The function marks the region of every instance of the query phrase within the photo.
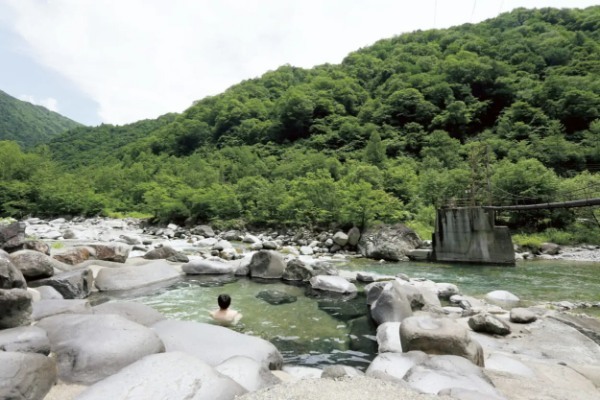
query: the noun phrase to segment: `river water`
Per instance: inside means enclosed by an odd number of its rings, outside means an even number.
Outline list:
[[[363,293],[352,299],[342,298],[312,291],[303,286],[291,285],[279,281],[268,283],[253,281],[247,278],[215,276],[193,276],[152,294],[131,299],[151,306],[170,318],[211,323],[209,312],[216,308],[216,298],[221,293],[229,293],[233,299],[231,307],[241,312],[243,317],[236,330],[261,337],[275,344],[284,357],[286,363],[317,367],[335,363],[340,363],[365,369],[376,354],[375,327],[369,317]],[[360,259],[337,266],[342,270],[375,272],[390,275],[403,273],[413,278],[426,278],[438,282],[455,283],[463,294],[479,297],[490,291],[500,289],[509,291],[520,297],[524,306],[550,301],[600,302],[600,264],[564,261],[529,261],[519,262],[516,267],[504,267],[404,262],[400,263],[377,263],[370,260]],[[288,296],[290,303],[273,305],[256,296],[262,291],[273,291]]]

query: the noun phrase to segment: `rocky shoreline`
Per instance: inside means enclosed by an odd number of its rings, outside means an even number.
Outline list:
[[[26,220],[0,230],[0,256],[0,398],[57,399],[199,398],[222,399],[325,399],[392,398],[423,399],[429,398],[546,399],[594,399],[600,397],[600,320],[565,312],[569,305],[549,304],[522,309],[514,295],[503,291],[489,292],[484,300],[462,295],[456,285],[406,277],[341,271],[323,260],[367,256],[375,259],[402,260],[407,252],[421,244],[406,228],[395,227],[375,232],[265,232],[257,234],[235,231],[215,233],[208,225],[185,229],[171,225],[165,228],[145,227],[135,220],[97,219],[87,220]],[[365,372],[342,364],[319,369],[285,365],[277,348],[267,341],[210,324],[170,320],[148,306],[121,300],[92,306],[87,299],[92,292],[123,293],[169,284],[185,275],[226,274],[254,279],[304,282],[315,290],[338,296],[353,296],[363,284],[371,318],[376,322],[378,353]],[[584,253],[584,259],[593,261],[598,248],[561,254]],[[183,249],[195,248],[193,255]]]

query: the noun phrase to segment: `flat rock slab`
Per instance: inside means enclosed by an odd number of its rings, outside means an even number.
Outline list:
[[[134,266],[128,266],[120,268],[105,268],[99,271],[95,281],[95,286],[101,291],[114,291],[134,289],[163,282],[171,282],[181,277],[180,273],[178,272],[165,261],[159,260],[144,265]]]
[[[54,315],[65,314],[91,314],[92,312],[90,304],[87,300],[79,299],[68,299],[66,300],[41,300],[33,303],[33,307],[32,320],[37,321]]]
[[[195,259],[197,260],[192,260],[182,265],[182,271],[189,275],[198,275],[205,274],[209,275],[216,274],[214,275],[223,274],[234,274],[238,267],[238,266],[232,263],[201,259]]]
[[[109,302],[93,307],[93,314],[114,314],[119,315],[129,320],[145,326],[150,326],[162,320],[166,319],[165,316],[150,306],[144,304],[131,302]]]
[[[356,293],[357,289],[355,285],[344,278],[343,277],[326,275],[318,275],[312,277],[309,282],[313,289],[338,293]]]
[[[166,353],[149,355],[130,365],[113,375],[92,385],[78,396],[77,400],[98,400],[117,399],[121,400],[148,399],[233,400],[237,396],[244,394],[246,390],[230,378],[219,373],[206,363],[194,357],[181,352],[170,352]]]
[[[0,352],[0,399],[18,400],[22,399],[33,400],[40,400],[44,398],[56,381],[56,368],[54,360],[41,354],[12,352]]]
[[[24,326],[15,328],[0,330],[0,351],[30,353],[37,353],[47,355],[50,353],[50,343],[45,331],[39,327],[33,326]]]
[[[45,318],[36,325],[46,331],[51,344],[52,352],[56,353],[59,377],[66,382],[91,384],[114,374],[124,367],[138,360],[144,356],[165,351],[162,342],[152,330],[117,315],[85,315],[65,314]]]
[[[165,345],[166,351],[182,351],[196,357],[214,367],[233,356],[246,356],[251,358],[270,369],[280,369],[283,363],[283,358],[275,346],[266,340],[256,337],[239,333],[227,328],[210,324],[187,321],[165,320],[152,326]]]

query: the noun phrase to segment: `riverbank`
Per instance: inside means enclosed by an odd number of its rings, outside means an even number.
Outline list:
[[[131,284],[133,278],[147,281],[157,271],[166,282],[173,277],[180,280],[182,271],[201,275],[200,269],[207,268],[224,276],[243,276],[260,274],[272,282],[279,280],[286,274],[301,283],[306,278],[300,275],[308,272],[312,275],[326,274],[336,279],[336,284],[326,288],[321,287],[319,298],[340,299],[339,294],[326,294],[337,287],[349,288],[348,281],[373,281],[373,286],[365,290],[370,309],[349,310],[362,318],[375,317],[380,325],[389,327],[392,340],[398,341],[402,337],[398,334],[399,320],[405,321],[411,318],[426,318],[430,321],[444,320],[466,334],[468,343],[479,343],[481,353],[468,368],[455,359],[422,354],[417,356],[418,361],[402,371],[402,366],[413,357],[377,337],[378,355],[366,372],[370,379],[377,378],[374,382],[347,377],[347,370],[333,380],[324,377],[316,382],[300,379],[306,376],[319,376],[326,371],[313,368],[310,374],[298,374],[293,365],[284,365],[283,373],[269,373],[286,382],[261,389],[256,386],[245,399],[260,399],[281,398],[282,393],[297,394],[299,398],[336,398],[336,392],[359,387],[367,398],[385,398],[394,388],[391,382],[413,387],[406,394],[420,400],[416,392],[420,374],[426,374],[433,388],[473,387],[488,398],[527,399],[593,399],[599,396],[600,372],[594,363],[600,358],[598,342],[591,338],[600,330],[594,323],[578,316],[566,318],[566,314],[547,305],[529,307],[528,312],[534,316],[528,323],[514,322],[509,312],[510,307],[503,308],[474,297],[464,296],[455,299],[451,305],[442,306],[440,299],[446,300],[460,289],[444,283],[448,281],[423,278],[410,278],[411,274],[391,272],[387,263],[376,263],[387,270],[387,274],[369,274],[335,268],[322,261],[326,260],[348,266],[347,260],[356,259],[356,254],[345,250],[334,253],[313,250],[327,248],[326,242],[333,237],[324,237],[313,246],[305,244],[314,254],[300,254],[304,238],[295,239],[298,246],[284,245],[287,237],[262,234],[258,236],[231,232],[216,234],[213,239],[177,236],[177,230],[152,236],[138,227],[112,220],[106,224],[101,221],[80,227],[75,224],[58,225],[57,233],[70,236],[65,227],[77,238],[67,239],[58,237],[49,241],[53,245],[49,252],[63,260],[72,260],[66,254],[88,257],[93,253],[94,257],[82,262],[78,259],[72,267],[44,258],[55,267],[55,280],[60,274],[76,272],[90,289],[111,292],[118,288],[120,303],[132,296],[137,286],[122,287],[124,281]],[[167,357],[174,351],[173,345],[192,340],[184,346],[185,354],[179,356],[182,362],[198,363],[183,356],[191,354],[202,357],[216,347],[206,342],[215,334],[207,334],[209,326],[195,322],[155,327],[156,320],[166,316],[153,315],[153,321],[147,323],[151,331],[162,332],[160,338],[164,343]],[[49,310],[48,306],[56,300],[43,300],[45,304],[33,302],[35,318],[42,321],[38,325],[52,333],[51,341],[58,343],[76,335],[75,331],[62,332],[65,325],[72,318],[63,316],[64,311]],[[510,333],[504,336],[471,330],[471,318],[478,315],[488,315],[510,328]],[[269,272],[251,267],[256,250],[249,249],[254,243],[244,242],[248,236],[254,236],[261,242],[261,254],[269,257]],[[156,362],[154,370],[143,369],[129,374],[127,380],[110,384],[111,391],[122,387],[142,387],[134,378],[158,373],[156,369],[161,363]],[[68,399],[82,389],[81,385],[54,385],[48,398]],[[74,368],[78,363],[61,363],[62,378],[83,379],[63,368]],[[86,324],[99,323],[101,316],[92,309],[91,316],[80,317]],[[217,348],[231,350],[242,335],[231,342],[221,342]],[[91,307],[86,300],[61,300],[75,306]],[[171,342],[172,335],[181,335],[185,329],[192,329],[191,334]],[[99,379],[94,375],[105,372],[100,369],[93,369],[94,380],[85,382],[83,389],[88,390],[88,384]],[[97,398],[104,388],[94,388],[86,398]],[[74,354],[70,349],[52,348],[59,358],[62,350],[70,357]],[[464,391],[454,390],[453,398],[467,398]],[[390,302],[379,301],[381,308],[375,305],[384,291]],[[219,367],[224,360],[213,360],[209,370]],[[446,382],[445,373],[463,371]],[[240,346],[234,351],[242,353],[255,346]],[[94,337],[85,336],[80,338],[87,346]],[[110,257],[113,261],[105,260],[108,248],[114,250]],[[124,338],[117,335],[111,339],[115,345]],[[376,365],[394,360],[388,367],[381,368]],[[159,261],[148,260],[150,253],[154,257],[158,252]],[[275,245],[275,250],[264,251],[264,245],[269,246]],[[80,308],[67,311],[76,314],[85,311]],[[233,378],[233,382],[243,382],[241,375]],[[497,290],[503,283],[502,279],[496,279]],[[206,338],[201,340],[197,332],[205,332]],[[107,380],[121,374],[115,370]],[[227,246],[226,234],[234,245]],[[192,248],[195,254],[179,250]],[[496,271],[517,271],[504,267]],[[82,238],[84,232],[94,237]],[[103,343],[110,339],[102,334]],[[89,292],[81,294],[83,298],[89,297]],[[409,293],[415,302],[407,301]],[[443,368],[448,363],[451,367],[449,371]],[[158,374],[159,379],[166,379],[164,375]],[[39,289],[31,289],[30,293],[36,293]],[[198,298],[193,305],[198,309]],[[135,368],[148,368],[144,364]],[[497,270],[485,269],[485,273]],[[111,276],[123,273],[119,278]],[[107,324],[101,324],[91,332]],[[274,368],[281,367],[278,361]],[[134,316],[127,310],[128,317]],[[201,346],[209,346],[200,351]]]

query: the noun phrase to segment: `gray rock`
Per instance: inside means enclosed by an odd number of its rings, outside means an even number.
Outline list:
[[[359,242],[361,235],[359,228],[355,227],[354,227],[349,230],[348,235],[348,242],[347,244],[351,246],[356,246]]]
[[[530,368],[524,364],[520,361],[503,354],[496,353],[492,353],[486,358],[485,362],[486,366],[486,370],[494,370],[506,372],[513,374],[531,378],[535,378],[535,372]]]
[[[222,239],[226,240],[227,241],[240,241],[244,238],[241,232],[237,230],[231,230],[226,232],[225,232],[221,235]]]
[[[12,328],[24,325],[28,325],[31,323],[32,303],[32,295],[25,289],[16,288],[14,289],[0,289],[0,329]]]
[[[387,352],[391,352],[402,353],[402,348],[400,340],[400,335],[399,331],[401,323],[399,322],[386,322],[377,326],[376,337],[378,345],[378,353],[381,354]]]
[[[262,244],[263,249],[268,250],[277,250],[278,248],[278,244],[273,241],[264,241]]]
[[[188,263],[182,265],[182,271],[188,275],[205,274],[213,275],[220,274],[234,274],[238,267],[234,264],[220,261],[201,259],[190,260]]]
[[[96,253],[95,249],[89,246],[75,246],[77,247],[69,248],[59,253],[53,255],[53,258],[63,263],[70,265],[77,265],[82,263],[88,260],[96,258]]]
[[[397,281],[392,281],[386,285],[379,296],[376,301],[371,304],[370,312],[373,319],[377,324],[381,324],[385,322],[401,322],[406,318],[412,316],[412,312],[411,303],[406,294],[406,290],[409,288]]]
[[[258,298],[272,305],[289,304],[297,301],[297,297],[289,294],[285,292],[278,290],[262,290],[255,296]]]
[[[50,255],[50,247],[46,242],[39,240],[26,240],[23,244],[22,248],[24,249],[37,251],[47,255]]]
[[[10,251],[21,247],[25,241],[25,234],[26,224],[23,222],[14,222],[7,225],[0,225],[0,249],[4,249]]]
[[[88,297],[91,292],[93,283],[93,272],[88,268],[84,268],[60,273],[48,278],[30,282],[30,287],[47,286],[52,287],[61,294],[64,299],[82,299]]]
[[[19,269],[11,262],[11,261],[7,254],[6,257],[0,257],[0,289],[10,289],[19,288],[23,289],[27,287],[25,279],[23,275]]]
[[[142,240],[141,240],[140,236],[132,234],[124,234],[119,236],[119,238],[129,245],[139,245],[143,244]]]
[[[259,238],[256,236],[249,234],[247,234],[243,237],[242,242],[245,243],[253,244],[257,243],[261,243],[261,248],[262,246],[262,244]]]
[[[408,371],[404,379],[408,382],[411,387],[419,391],[426,393],[436,394],[443,390],[458,388],[470,390],[480,393],[480,399],[494,398],[501,397],[494,387],[490,380],[485,375],[481,369],[464,358],[452,355],[439,355],[432,356],[420,364],[413,367]]]
[[[406,253],[416,248],[420,245],[420,240],[415,232],[403,225],[397,225],[393,226],[383,226],[363,233],[358,244],[358,248],[361,254],[365,257],[378,260],[381,259],[392,261],[399,261],[405,258]]]
[[[374,282],[369,284],[365,286],[364,290],[366,295],[366,302],[369,306],[373,304],[381,294],[384,289],[390,282]]]
[[[364,376],[365,373],[355,368],[349,366],[339,365],[333,365],[324,367],[320,378],[340,379],[338,378]]]
[[[340,293],[349,293],[347,294],[357,293],[357,289],[355,285],[344,278],[338,276],[322,275],[318,275],[312,277],[309,282],[312,288],[314,289],[331,292]]]
[[[525,308],[513,308],[510,312],[510,321],[515,323],[519,323],[526,324],[531,323],[537,320],[537,315],[531,311]]]
[[[209,324],[187,321],[166,320],[156,323],[152,327],[164,343],[167,351],[181,351],[194,356],[206,362],[211,366],[215,366],[234,356],[248,356],[269,369],[280,369],[283,363],[283,358],[275,346],[269,342],[260,338],[239,333],[225,327]]]
[[[165,351],[164,344],[152,330],[117,315],[86,315],[64,314],[46,318],[38,322],[37,326],[47,331],[51,346],[52,352],[56,353],[59,377],[66,382],[89,384],[96,382],[116,373],[121,369],[147,355]]]
[[[92,310],[94,314],[115,314],[134,322],[149,327],[160,321],[166,319],[165,316],[150,306],[141,303],[129,302],[108,302],[93,307]]]
[[[311,267],[313,271],[313,276],[318,275],[328,275],[335,276],[339,275],[339,271],[331,264],[327,262],[321,261],[317,261],[312,264]]]
[[[47,355],[50,353],[50,343],[45,331],[35,326],[24,326],[4,330],[0,330],[0,351],[31,353],[37,353]]]
[[[453,284],[447,283],[436,283],[435,285],[437,289],[437,294],[440,299],[449,300],[451,296],[460,294],[460,292],[457,286]]]
[[[157,247],[147,252],[143,257],[143,258],[151,260],[164,259],[177,255],[178,253],[176,250],[169,246],[163,246]]]
[[[299,250],[300,254],[303,255],[313,255],[314,253],[314,251],[312,247],[308,246],[301,246]]]
[[[95,249],[96,253],[96,257],[98,260],[111,261],[115,262],[124,263],[128,258],[131,247],[127,245],[120,243],[95,243],[86,245]]]
[[[270,372],[271,371],[253,359],[245,356],[235,356],[226,360],[214,368],[215,370],[236,382],[246,390],[251,392],[280,383],[282,381]]]
[[[249,267],[251,277],[255,278],[274,279],[278,279],[282,278],[285,267],[285,263],[281,254],[271,251],[265,250],[261,250],[253,254]]]
[[[76,400],[98,400],[117,399],[121,400],[146,399],[198,399],[231,400],[247,392],[240,385],[228,377],[222,375],[206,363],[182,352],[170,352],[166,353],[149,355],[130,365],[113,375],[90,386],[78,396]]]
[[[215,233],[211,227],[207,225],[199,225],[191,229],[192,234],[200,235],[209,238],[215,237]]]
[[[401,381],[411,368],[422,363],[428,359],[428,355],[420,351],[411,351],[406,353],[387,353],[379,354],[370,364],[366,371],[366,376],[375,377],[390,381]]]
[[[70,299],[66,300],[41,300],[33,303],[32,320],[37,321],[54,315],[63,314],[88,314],[92,313],[91,306],[87,300],[75,299]]]
[[[61,263],[51,257],[39,252],[31,250],[21,250],[10,254],[11,261],[22,273],[26,280],[31,280],[40,279],[52,276],[54,273],[54,268],[56,267],[63,270]]]
[[[336,232],[333,238],[334,243],[339,245],[340,247],[344,247],[348,242],[348,235],[342,232]]]
[[[42,400],[50,390],[56,381],[56,368],[54,360],[41,354],[13,352],[0,352],[0,398],[8,400]]]
[[[105,291],[128,290],[161,283],[168,283],[180,278],[180,274],[166,262],[161,260],[157,260],[143,265],[118,268],[104,268],[99,271],[96,277],[95,286],[101,291]]]
[[[48,286],[39,286],[34,289],[40,294],[40,298],[43,300],[53,300],[64,299],[64,298],[54,287]]]
[[[223,250],[233,248],[233,246],[229,241],[225,240],[219,240],[217,243],[212,246],[212,247],[214,250],[223,251]]]
[[[511,329],[506,323],[499,319],[489,314],[485,313],[481,313],[473,316],[468,319],[468,324],[471,329],[476,332],[487,333],[505,336],[511,333]]]
[[[313,275],[313,269],[308,265],[298,258],[295,258],[288,261],[282,277],[283,280],[294,281],[308,281]]]
[[[542,243],[540,250],[542,254],[555,255],[559,254],[561,249],[559,245],[554,243]]]
[[[503,307],[507,307],[511,308],[517,306],[520,301],[518,297],[511,293],[507,291],[501,290],[498,290],[487,293],[485,296],[485,299],[490,302],[499,305]]]
[[[412,261],[427,261],[431,260],[432,253],[432,249],[424,249],[421,248],[417,249],[411,250],[406,253],[406,256]]]
[[[447,318],[435,318],[428,316],[413,316],[403,320],[400,329],[400,338],[403,351],[419,350],[429,354],[444,355],[455,355],[464,357],[479,366],[484,366],[484,362],[483,351],[481,345],[470,337],[467,329],[454,320]]]

